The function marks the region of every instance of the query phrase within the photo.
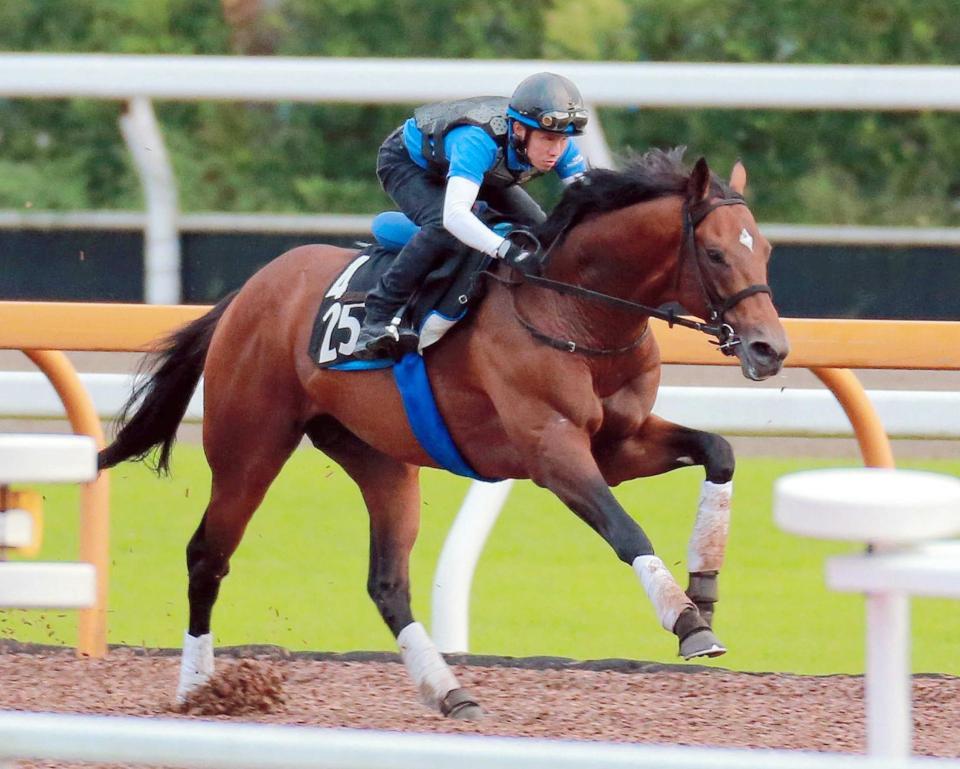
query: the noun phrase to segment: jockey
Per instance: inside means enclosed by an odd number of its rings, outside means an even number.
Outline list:
[[[539,268],[537,256],[493,232],[473,212],[474,203],[481,198],[515,225],[532,226],[545,220],[543,209],[519,186],[537,176],[553,171],[567,184],[584,174],[587,165],[571,136],[581,135],[588,119],[578,88],[567,78],[551,73],[538,73],[523,80],[510,97],[479,97],[427,105],[416,109],[413,116],[388,136],[378,152],[377,175],[383,187],[402,211],[422,229],[401,250],[365,301],[366,316],[353,355],[360,360],[399,356],[416,344],[416,334],[399,328],[402,309],[438,260],[462,244],[501,260],[526,273]]]

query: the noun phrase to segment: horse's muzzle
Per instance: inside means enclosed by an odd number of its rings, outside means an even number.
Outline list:
[[[784,360],[790,350],[785,335],[781,333],[779,339],[767,338],[760,336],[752,338],[749,334],[742,335],[739,343],[734,349],[734,353],[739,359],[743,375],[747,378],[756,381],[761,381],[777,374],[781,370]]]

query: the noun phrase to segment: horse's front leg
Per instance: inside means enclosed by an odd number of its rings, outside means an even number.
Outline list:
[[[589,433],[565,418],[556,415],[537,431],[538,441],[528,454],[531,478],[537,483],[551,490],[609,543],[619,558],[633,568],[650,600],[663,627],[678,636],[681,655],[687,659],[702,656],[718,656],[726,651],[700,613],[695,603],[682,589],[654,551],[652,544],[642,529],[617,501],[594,457]]]
[[[714,605],[718,598],[718,573],[723,564],[729,528],[734,467],[734,456],[730,444],[721,436],[680,426],[651,415],[635,432],[620,440],[610,441],[595,447],[598,462],[607,482],[614,486],[625,480],[656,475],[682,467],[701,465],[705,471],[693,529],[688,546],[689,585],[686,593],[696,604],[703,618],[712,625]]]

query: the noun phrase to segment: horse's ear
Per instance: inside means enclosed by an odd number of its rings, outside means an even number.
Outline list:
[[[689,177],[687,185],[687,199],[694,202],[706,199],[708,197],[710,186],[710,170],[704,157],[700,157],[696,163]]]
[[[739,195],[743,195],[746,186],[747,178],[746,169],[742,162],[738,159],[734,165],[731,174],[729,185],[731,189]]]

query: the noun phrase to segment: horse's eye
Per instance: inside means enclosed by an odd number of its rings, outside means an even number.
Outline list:
[[[718,264],[722,264],[725,262],[723,253],[721,250],[713,249],[707,249],[706,253],[709,259],[713,262]]]

